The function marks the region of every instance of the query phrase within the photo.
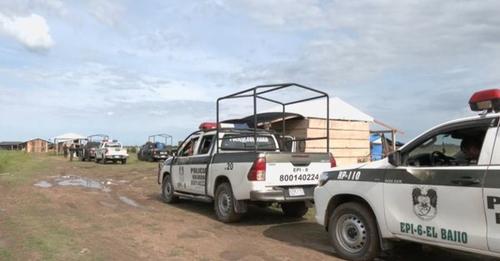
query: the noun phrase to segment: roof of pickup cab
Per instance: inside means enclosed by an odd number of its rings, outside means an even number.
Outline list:
[[[418,135],[414,138],[406,143],[402,148],[401,146],[402,149],[413,142],[415,140],[419,138],[429,132],[435,129],[437,129],[447,125],[468,121],[478,120],[491,118],[500,117],[500,113],[489,113],[483,114],[485,113],[477,115],[461,118],[448,121],[437,125],[425,131]]]

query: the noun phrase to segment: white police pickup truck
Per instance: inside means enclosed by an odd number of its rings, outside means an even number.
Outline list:
[[[100,162],[104,165],[107,161],[111,161],[114,163],[121,162],[122,164],[126,164],[128,156],[127,150],[116,140],[108,141],[110,140],[103,140],[98,147],[95,152],[95,160],[98,164]]]
[[[379,250],[388,247],[391,240],[405,240],[481,254],[500,257],[500,134],[499,130],[500,88],[476,93],[470,98],[470,105],[473,111],[485,111],[478,116],[456,120],[438,126],[428,131],[411,141],[387,158],[380,161],[322,173],[319,184],[314,193],[316,211],[316,220],[328,230],[335,252],[342,258],[353,260],[370,260],[376,257]]]
[[[175,203],[179,197],[202,200],[214,203],[215,212],[218,219],[223,222],[236,222],[247,209],[247,203],[252,202],[264,203],[279,202],[285,215],[293,217],[302,217],[308,210],[308,202],[312,201],[314,187],[317,185],[320,173],[336,165],[329,153],[295,153],[281,152],[278,142],[274,134],[262,129],[235,128],[231,123],[230,129],[227,124],[222,123],[217,132],[217,123],[202,123],[199,130],[188,136],[179,148],[177,154],[160,165],[158,176],[158,182],[161,186],[162,196],[166,203]],[[215,139],[218,131],[219,139]],[[218,140],[219,149],[215,144]]]

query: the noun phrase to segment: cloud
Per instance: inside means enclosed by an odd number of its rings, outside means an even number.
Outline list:
[[[86,1],[88,8],[89,13],[93,15],[96,19],[105,24],[109,26],[114,26],[119,23],[125,11],[124,6],[115,1],[90,0],[91,1]]]
[[[497,1],[468,2],[442,1],[410,1],[398,2],[382,0],[376,1],[337,1],[325,2],[309,0],[298,3],[292,0],[268,1],[246,0],[238,3],[241,9],[245,9],[248,16],[265,26],[284,33],[307,29],[310,34],[301,52],[296,54],[297,59],[274,65],[272,71],[278,75],[288,75],[293,77],[299,73],[302,79],[313,79],[319,83],[334,82],[338,85],[347,85],[356,82],[369,80],[395,68],[415,69],[419,72],[436,74],[443,71],[461,73],[466,71],[456,70],[457,66],[464,63],[484,63],[492,60],[491,55],[498,56],[500,52],[497,44],[500,40],[500,18],[493,12],[500,7]],[[256,74],[262,74],[262,70],[258,68]]]
[[[24,16],[28,15],[33,12],[39,12],[53,14],[61,15],[65,15],[68,11],[62,0],[18,0],[14,1],[0,1],[0,11],[6,15],[20,15]]]
[[[295,29],[299,28],[304,29],[314,27],[319,27],[323,25],[326,17],[322,9],[322,4],[317,0],[271,0],[267,1],[253,0],[244,0],[237,2],[229,1],[225,4],[238,8],[243,11],[248,13],[251,17],[261,22],[266,25],[275,26],[279,26],[285,29]],[[219,0],[219,5],[221,5]]]
[[[10,17],[0,13],[0,32],[15,39],[31,51],[41,51],[50,49],[55,43],[50,34],[50,29],[44,17],[36,14],[31,14],[27,16],[14,16]]]

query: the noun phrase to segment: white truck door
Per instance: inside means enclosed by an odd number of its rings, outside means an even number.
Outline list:
[[[210,161],[210,153],[212,148],[213,142],[215,135],[211,134],[212,135],[204,135],[201,139],[197,144],[193,156],[189,157],[188,163],[185,169],[186,173],[185,174],[189,182],[189,192],[202,195],[206,194],[205,189],[207,173],[207,167]]]
[[[188,180],[187,176],[189,172],[189,160],[192,155],[193,157],[195,146],[199,137],[198,135],[192,135],[187,138],[178,151],[177,156],[173,159],[172,164],[172,181],[175,190],[186,192],[191,192],[192,190],[190,187],[190,180]]]
[[[487,250],[485,211],[483,207],[483,197],[482,184],[486,170],[488,155],[491,155],[491,146],[482,146],[484,138],[488,138],[487,132],[496,132],[496,128],[489,128],[490,122],[481,121],[446,126],[423,135],[401,151],[402,161],[402,166],[386,171],[384,187],[384,200],[386,220],[389,230],[397,236],[406,239],[447,245],[451,247]],[[474,143],[477,148],[476,155],[465,156],[463,145],[467,143]],[[486,139],[485,144],[494,142]]]
[[[500,131],[495,133],[496,138],[494,144],[493,152],[491,158],[491,162],[487,172],[484,184],[484,205],[486,214],[487,230],[487,237],[489,250],[500,253]]]

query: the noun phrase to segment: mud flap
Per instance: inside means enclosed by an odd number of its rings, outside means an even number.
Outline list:
[[[247,202],[243,200],[236,200],[234,205],[234,209],[236,213],[238,213],[242,214],[247,212]]]

